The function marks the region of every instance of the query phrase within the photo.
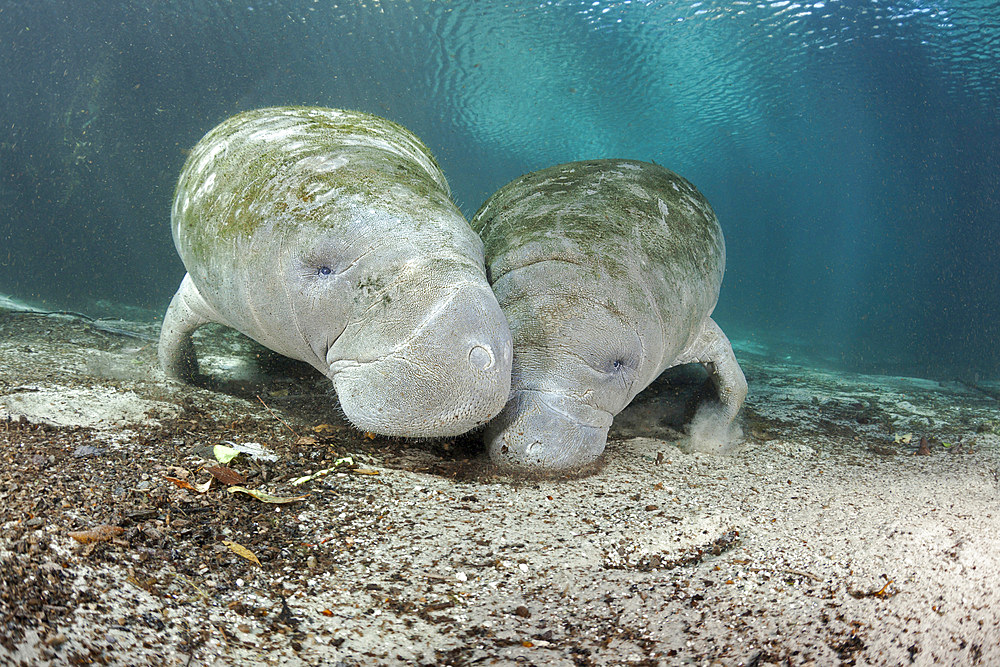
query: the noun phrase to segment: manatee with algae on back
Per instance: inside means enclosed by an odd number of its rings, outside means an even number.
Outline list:
[[[365,113],[321,108],[281,107],[253,110],[228,119],[207,134],[191,152],[178,182],[171,217],[174,242],[188,272],[164,316],[158,356],[168,378],[189,379],[198,373],[191,333],[209,321],[232,327],[282,355],[308,362],[331,379],[348,420],[363,430],[398,436],[451,436],[467,431],[495,416],[508,398],[512,345],[509,330],[485,276],[482,244],[452,201],[448,184],[428,149],[415,135],[393,122]]]
[[[511,397],[502,412],[487,426],[485,437],[492,459],[503,466],[532,469],[563,469],[591,462],[603,452],[613,417],[667,368],[680,364],[701,363],[707,368],[718,391],[724,423],[732,423],[746,396],[747,384],[726,337],[710,316],[718,299],[726,255],[721,229],[708,202],[688,181],[658,165],[629,160],[608,160],[569,163],[527,174],[500,189],[478,211],[471,223],[485,243],[488,274],[511,329],[514,345]]]

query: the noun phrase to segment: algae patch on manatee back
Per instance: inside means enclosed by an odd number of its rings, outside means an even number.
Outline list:
[[[648,257],[650,262],[678,275],[716,275],[720,285],[725,253],[721,230],[709,204],[691,183],[665,168],[629,160],[596,160],[556,166],[528,174],[503,187],[473,216],[472,227],[483,237],[487,263],[496,277],[536,261],[558,259],[588,267],[596,278],[628,279],[636,257]]]
[[[325,109],[289,107],[248,111],[227,120],[206,135],[193,150],[185,164],[176,190],[172,219],[174,238],[180,252],[202,263],[219,254],[220,246],[236,253],[239,239],[248,239],[264,227],[277,233],[293,234],[305,227],[317,230],[349,224],[361,212],[376,205],[381,211],[407,213],[418,200],[423,208],[429,204],[446,213],[451,205],[448,184],[427,147],[399,124],[366,113]]]

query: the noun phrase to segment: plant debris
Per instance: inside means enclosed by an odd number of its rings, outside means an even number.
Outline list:
[[[68,536],[83,544],[90,544],[100,542],[110,541],[115,537],[124,533],[124,528],[118,526],[106,525],[102,525],[89,530],[68,532]]]
[[[234,447],[230,447],[225,445],[215,445],[213,449],[213,455],[218,462],[224,465],[229,463],[240,454],[240,451]]]
[[[257,556],[247,548],[238,543],[228,540],[224,540],[221,542],[232,551],[245,559],[254,563],[259,566],[262,566]]]
[[[214,478],[224,485],[228,486],[241,485],[246,482],[246,477],[238,472],[226,466],[213,466],[206,469]]]
[[[277,504],[286,504],[305,500],[307,496],[300,496],[286,497],[278,496],[254,489],[250,489],[240,486],[231,486],[226,490],[231,493],[240,493],[249,495],[264,503]]]

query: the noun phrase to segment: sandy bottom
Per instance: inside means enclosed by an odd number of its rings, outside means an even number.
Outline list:
[[[367,437],[345,424],[323,378],[269,356],[234,333],[209,327],[197,336],[213,386],[168,385],[156,367],[153,324],[87,321],[0,309],[0,664],[225,665],[535,664],[539,665],[1000,664],[1000,418],[995,387],[838,373],[797,365],[748,342],[736,347],[752,391],[741,421],[744,438],[713,453],[695,451],[683,431],[703,378],[685,369],[654,385],[617,419],[604,462],[588,475],[555,479],[513,479],[491,469],[474,437],[426,443]],[[222,471],[208,472],[214,444],[272,453],[276,461],[241,454]],[[298,500],[274,505],[226,488],[238,473],[240,486]],[[292,481],[326,468],[330,473],[296,485]],[[243,546],[260,564],[233,549]]]

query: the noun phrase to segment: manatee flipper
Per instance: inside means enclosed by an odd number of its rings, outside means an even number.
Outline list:
[[[193,332],[201,326],[210,322],[220,322],[213,308],[206,303],[191,280],[190,275],[186,274],[166,311],[160,333],[158,356],[161,368],[169,379],[189,381],[195,379],[198,373],[198,366],[192,338]]]
[[[731,423],[736,417],[748,393],[748,386],[744,375],[736,359],[730,342],[725,334],[711,318],[707,318],[701,332],[682,354],[676,359],[676,365],[698,363],[705,367],[718,394],[719,400],[722,405],[727,423]]]

